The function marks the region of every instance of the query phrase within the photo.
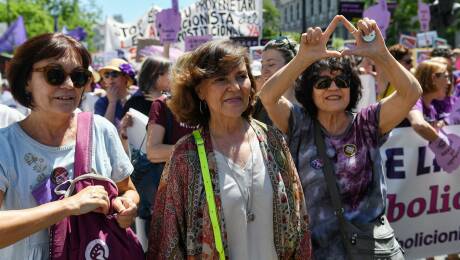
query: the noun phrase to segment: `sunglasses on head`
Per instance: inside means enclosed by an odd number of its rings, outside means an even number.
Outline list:
[[[280,45],[286,45],[290,50],[294,52],[294,55],[296,52],[295,45],[285,36],[279,36],[273,40],[275,44]]]
[[[121,74],[120,72],[116,71],[108,71],[104,73],[103,76],[105,79],[112,78],[118,78]]]
[[[73,84],[77,88],[81,88],[85,86],[91,79],[92,75],[90,71],[82,67],[78,67],[74,69],[69,73],[66,72],[62,65],[58,64],[49,64],[44,67],[33,69],[34,72],[43,72],[47,83],[54,86],[59,86],[63,84],[66,80],[69,75],[71,79]]]
[[[326,89],[330,87],[332,83],[333,80],[338,88],[349,88],[349,84],[348,84],[347,80],[342,77],[338,76],[333,78],[325,76],[324,77],[320,77],[316,84],[315,83],[314,88],[319,89]]]

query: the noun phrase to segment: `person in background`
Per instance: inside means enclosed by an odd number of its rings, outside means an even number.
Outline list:
[[[107,65],[99,69],[99,73],[102,77],[102,85],[106,91],[106,96],[99,99],[95,105],[95,114],[103,116],[118,127],[122,117],[123,111],[123,107],[128,99],[129,98],[128,89],[134,82],[135,72],[132,66],[127,61],[117,58],[110,61]]]
[[[340,231],[340,225],[331,200],[323,171],[325,162],[321,159],[315,143],[314,126],[319,128],[324,138],[326,153],[331,159],[335,173],[337,186],[342,201],[344,218],[353,223],[373,223],[383,221],[386,203],[386,184],[379,149],[386,139],[389,133],[407,114],[420,96],[421,88],[412,74],[395,60],[388,50],[376,22],[365,18],[358,21],[358,28],[354,27],[345,17],[337,15],[323,33],[320,27],[310,28],[301,37],[299,52],[290,63],[272,76],[265,84],[260,94],[260,98],[275,126],[285,134],[301,180],[310,217],[310,226],[312,233],[313,254],[315,259],[347,259],[347,254]],[[368,57],[384,70],[391,83],[398,82],[394,94],[361,110],[357,113],[352,113],[361,95],[361,83],[353,60],[348,57],[353,55]],[[326,45],[339,22],[344,24],[357,43],[355,50],[347,49],[340,52],[327,49]],[[386,241],[391,248],[386,248],[385,255],[375,256],[387,259],[403,259],[402,251],[394,235]],[[301,106],[292,103],[281,95],[300,77],[296,90],[296,97]],[[376,39],[369,43],[363,41],[362,36],[370,33],[375,30]]]
[[[390,46],[388,49],[390,53],[403,67],[410,72],[413,66],[412,53],[410,49],[400,44],[395,44],[397,45]],[[395,92],[395,86],[391,85],[388,79],[388,76],[384,74],[384,71],[381,71],[379,67],[375,68],[380,72],[378,78],[377,100],[381,100]]]
[[[49,178],[57,185],[66,180],[73,178],[75,147],[77,132],[77,108],[84,90],[91,80],[91,73],[88,69],[91,59],[90,54],[81,43],[72,38],[61,33],[48,33],[31,38],[17,48],[6,77],[12,87],[12,95],[23,105],[31,109],[31,113],[23,120],[0,130],[0,259],[49,259],[49,227],[69,216],[86,214],[90,212],[109,213],[109,208],[117,212],[116,219],[120,227],[125,228],[130,226],[136,214],[139,197],[129,177],[133,169],[123,149],[114,126],[103,117],[94,116],[93,129],[93,153],[92,167],[97,174],[110,178],[116,183],[120,195],[110,202],[106,190],[101,186],[90,186],[71,196],[39,205],[31,193]]]
[[[281,36],[277,38],[268,42],[264,47],[262,54],[262,66],[261,70],[262,74],[259,81],[257,83],[257,92],[260,91],[265,81],[266,81],[275,73],[293,59],[297,52],[297,43],[291,40],[284,36]],[[263,106],[262,102],[258,99],[257,99],[253,116],[258,120],[269,125],[272,125],[272,122]],[[283,95],[289,100],[294,103],[297,103],[294,94],[293,88],[289,88]]]
[[[8,126],[13,123],[23,120],[25,116],[21,113],[15,109],[2,104],[0,104],[0,128],[3,128]]]
[[[228,40],[206,42],[191,53],[184,55],[173,70],[172,97],[168,104],[178,120],[190,125],[200,125],[199,133],[203,137],[217,212],[218,222],[221,231],[223,248],[227,259],[311,259],[310,240],[307,224],[308,218],[303,199],[303,192],[289,151],[280,132],[251,118],[255,95],[255,82],[251,72],[246,49]],[[193,135],[186,135],[176,144],[172,156],[163,173],[156,199],[149,241],[148,259],[219,259],[219,254],[216,248],[208,207],[204,193],[204,187],[197,148]]]
[[[154,100],[162,97],[163,93],[168,93],[170,89],[170,72],[171,62],[164,58],[151,56],[144,60],[138,76],[139,90],[127,101],[123,110],[124,115],[120,125],[120,136],[127,152],[129,148],[128,143],[127,128],[131,127],[133,122],[132,116],[128,110],[132,108],[148,116]],[[134,160],[134,171],[131,177],[135,186],[140,196],[140,202],[138,212],[138,216],[146,222],[144,227],[146,235],[148,233],[152,212],[152,206],[161,175],[163,165],[153,164],[143,152],[139,151],[140,147],[131,147],[131,159]],[[164,132],[159,134],[159,129],[154,132],[150,131],[150,135],[164,135]],[[148,137],[146,132],[144,142],[148,142],[154,137]],[[151,144],[146,146],[151,149]]]
[[[101,96],[105,96],[105,90],[101,89],[99,83],[101,79],[101,78],[98,72],[94,70],[91,66],[89,66],[89,70],[92,74],[92,79],[91,84],[90,84],[85,88],[79,108],[83,111],[86,112],[94,112],[95,106],[95,104],[97,101]]]

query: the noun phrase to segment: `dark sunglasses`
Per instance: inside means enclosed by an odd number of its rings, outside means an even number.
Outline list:
[[[108,71],[104,73],[103,76],[106,79],[111,78],[109,77],[114,78],[118,78],[121,74],[120,72],[116,71]]]
[[[81,88],[85,86],[91,79],[92,75],[90,71],[82,67],[78,67],[74,69],[69,73],[65,71],[62,65],[58,64],[49,64],[44,67],[33,69],[34,72],[44,72],[46,82],[51,85],[55,86],[59,86],[63,84],[66,80],[69,75],[71,79],[73,84],[77,88]]]
[[[333,80],[338,88],[349,88],[349,84],[348,84],[347,80],[342,77],[339,76],[334,78],[328,77],[320,77],[316,84],[315,83],[314,88],[319,89],[326,89],[330,87],[332,83]]]
[[[283,46],[287,46],[294,54],[294,56],[297,52],[294,44],[285,36],[279,36],[273,40],[275,44]]]

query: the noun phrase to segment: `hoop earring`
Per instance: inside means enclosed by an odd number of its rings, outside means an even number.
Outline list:
[[[205,112],[204,109],[208,108],[207,107],[207,105],[205,101],[200,100],[199,105],[200,114],[203,114],[204,116]],[[202,105],[202,103],[204,108],[203,110]]]

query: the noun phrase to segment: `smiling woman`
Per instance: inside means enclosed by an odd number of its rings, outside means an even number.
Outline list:
[[[369,241],[375,248],[370,247],[360,252],[368,258],[351,257],[353,246],[349,246],[351,241],[343,223],[371,227],[383,226],[385,209],[386,190],[379,150],[390,130],[403,120],[420,95],[421,90],[417,80],[390,55],[375,21],[365,18],[358,22],[358,29],[342,16],[336,16],[324,32],[318,27],[309,29],[302,36],[298,54],[266,82],[260,93],[260,98],[275,126],[286,134],[290,150],[296,164],[305,193],[305,199],[309,213],[312,233],[313,254],[315,259],[404,259],[395,236],[387,236],[387,244],[382,246],[376,241]],[[356,70],[347,55],[357,55],[369,57],[391,77],[389,81],[398,83],[395,94],[356,113],[351,113],[361,96],[361,83]],[[355,38],[357,43],[356,49],[339,52],[327,49],[326,44],[336,27],[341,22]],[[293,104],[281,95],[299,78],[298,84],[295,90],[297,100],[302,106]],[[362,37],[371,33],[375,30],[376,38],[370,42],[364,41]]]
[[[133,169],[122,147],[115,128],[104,118],[95,115],[93,125],[93,156],[91,168],[99,175],[109,178],[115,182],[120,195],[110,202],[107,192],[102,186],[91,186],[61,200],[53,201],[56,197],[51,189],[40,189],[48,183],[52,186],[74,177],[74,161],[77,126],[77,114],[76,109],[79,104],[85,87],[91,83],[91,75],[88,69],[91,59],[89,52],[79,42],[68,36],[48,33],[31,38],[17,49],[11,63],[7,76],[14,97],[23,105],[32,109],[31,113],[25,119],[6,128],[0,129],[0,259],[49,259],[49,227],[67,217],[91,212],[108,213],[110,209],[117,213],[116,219],[120,227],[125,228],[130,226],[136,214],[136,208],[139,198],[129,177]]]
[[[172,98],[168,104],[178,120],[189,125],[200,125],[201,129],[193,131],[202,141],[196,141],[191,135],[187,135],[176,143],[172,156],[163,173],[156,198],[150,233],[148,259],[188,258],[211,259],[221,258],[238,259],[310,259],[310,239],[306,221],[308,217],[304,207],[301,185],[289,152],[280,132],[251,118],[255,89],[255,83],[249,65],[248,55],[244,48],[228,40],[208,42],[180,59],[173,70]],[[212,179],[211,195],[203,196],[203,190],[209,188],[203,180],[206,167]],[[207,210],[212,207],[207,198],[213,198],[218,212]],[[205,157],[196,150],[199,143],[203,144]]]

